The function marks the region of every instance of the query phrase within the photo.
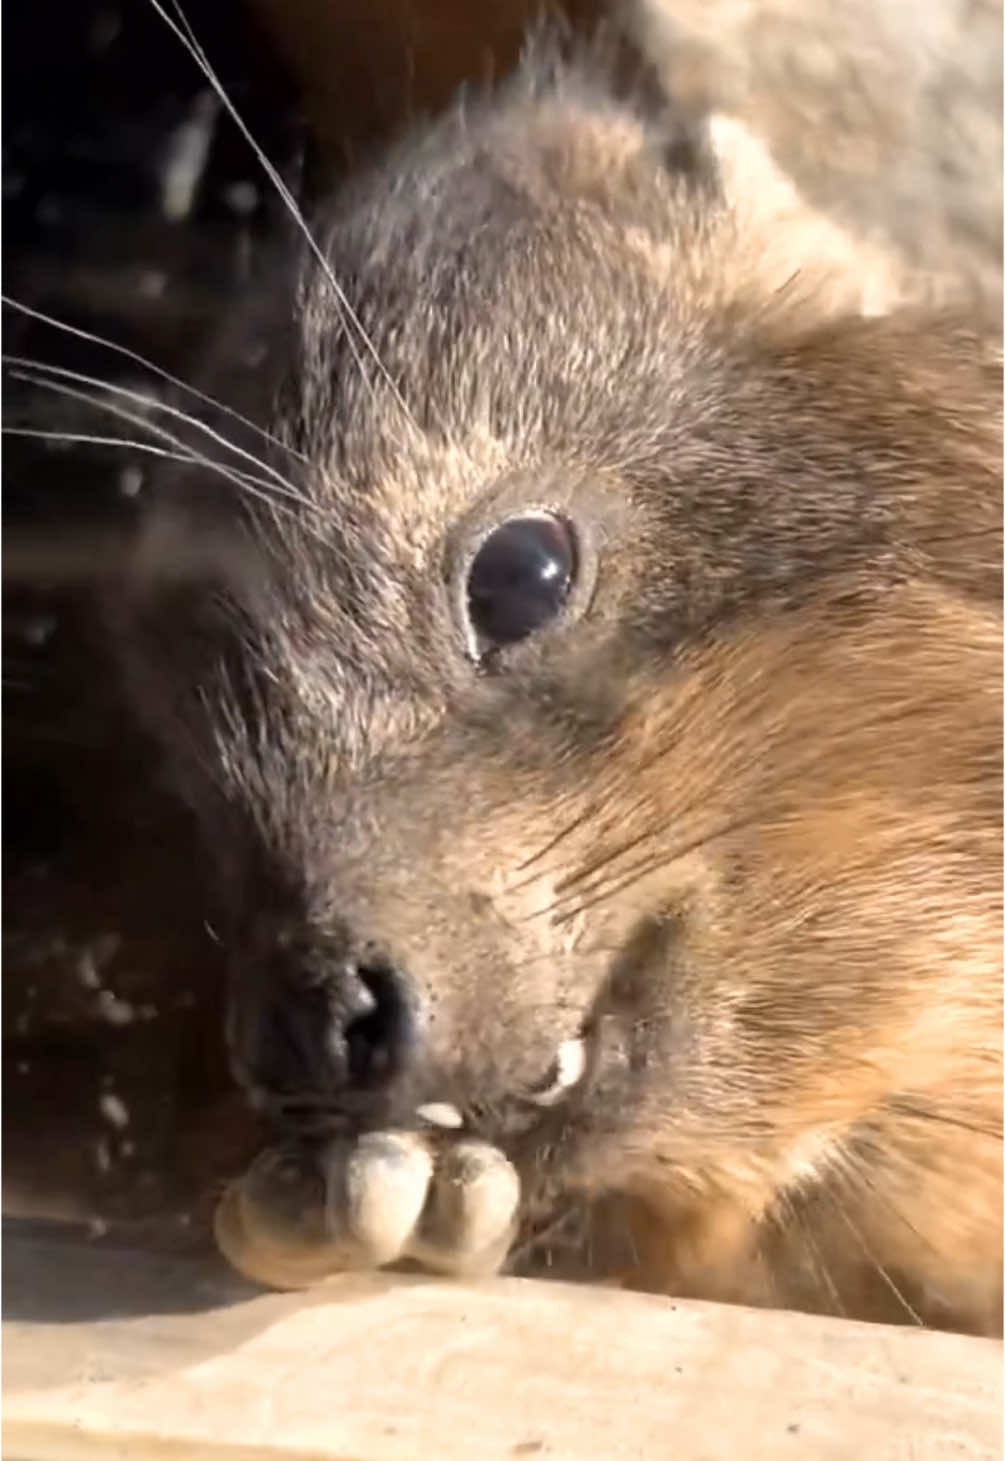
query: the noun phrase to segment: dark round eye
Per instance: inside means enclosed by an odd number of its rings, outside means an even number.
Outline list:
[[[481,651],[512,644],[527,637],[558,616],[574,582],[577,569],[576,546],[571,526],[554,516],[542,514],[511,519],[498,527],[485,539],[471,563],[467,583],[468,616]]]

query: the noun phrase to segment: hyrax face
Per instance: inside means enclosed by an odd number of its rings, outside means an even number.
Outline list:
[[[1000,1284],[1001,798],[998,356],[965,328],[876,303],[874,262],[806,215],[769,169],[753,178],[725,156],[653,125],[576,70],[543,79],[532,67],[503,100],[454,115],[357,184],[316,233],[342,292],[315,261],[306,267],[272,463],[298,494],[224,508],[251,573],[139,606],[133,642],[180,778],[204,813],[230,909],[234,974],[230,1034],[236,1072],[256,1098],[320,1165],[397,1132],[418,1219],[433,1161],[412,1131],[458,1124],[461,1140],[506,1157],[495,1263],[518,1225],[545,1218],[573,1194],[601,1197],[630,1234],[638,1282],[691,1292],[993,1325]],[[262,1214],[242,1217],[276,1244],[299,1217]]]

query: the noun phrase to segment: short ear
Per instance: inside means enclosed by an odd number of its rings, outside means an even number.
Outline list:
[[[685,85],[678,87],[678,68],[666,46],[653,45],[643,0],[614,0],[586,22],[576,24],[551,11],[527,35],[520,74],[525,85],[542,94],[586,86],[594,99],[602,95],[634,116],[650,141],[662,146],[668,168],[681,175],[709,180],[715,171],[707,134],[707,110],[701,98],[692,97]]]
[[[530,38],[522,83],[543,96],[586,88],[594,133],[588,147],[582,119],[578,121],[579,153],[588,159],[588,171],[608,189],[620,166],[629,171],[633,154],[642,146],[651,159],[656,154],[679,183],[692,183],[703,199],[701,211],[711,226],[702,251],[723,250],[715,273],[720,293],[738,292],[763,303],[778,295],[801,299],[806,322],[836,314],[873,316],[887,313],[909,297],[907,274],[893,249],[856,234],[812,203],[774,158],[768,143],[741,118],[742,106],[730,107],[720,59],[706,44],[678,28],[669,0],[615,0],[615,5],[587,38],[549,22]],[[655,205],[647,220],[654,234],[660,234],[659,211]],[[606,96],[612,105],[609,114],[601,103]]]
[[[770,139],[760,136],[743,119],[744,81],[729,45],[717,46],[709,39],[707,18],[690,3],[672,7],[667,0],[620,0],[618,11],[626,55],[636,55],[636,74],[644,76],[650,118],[667,130],[667,162],[674,167],[698,161],[725,206],[730,219],[733,268],[764,297],[795,287],[817,313],[885,314],[908,297],[909,286],[904,267],[893,249],[851,231],[811,202],[771,153]],[[681,10],[689,23],[679,21]]]
[[[921,5],[918,25],[905,32],[901,6],[888,0],[858,5],[839,0],[615,0],[634,41],[663,81],[678,115],[730,119],[713,139],[730,198],[747,218],[776,219],[791,248],[794,212],[830,221],[814,238],[834,265],[856,252],[865,275],[863,312],[882,313],[900,298],[939,304],[985,298],[1000,313],[1002,185],[1001,2],[936,8],[936,19]]]
[[[741,84],[729,64],[729,53],[712,44],[703,33],[681,23],[679,16],[680,5],[671,7],[669,0],[616,0],[616,13],[621,30],[672,99],[674,107],[696,120],[730,104],[731,99]],[[683,8],[689,15],[694,6],[685,4]]]

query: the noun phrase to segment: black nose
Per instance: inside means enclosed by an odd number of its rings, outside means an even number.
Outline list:
[[[415,1025],[405,979],[389,965],[356,965],[347,976],[357,992],[355,1011],[343,1021],[341,1038],[344,1045],[347,1074],[350,1085],[366,1089],[383,1087],[402,1072],[415,1043]]]
[[[269,1107],[286,1109],[356,1107],[360,1100],[386,1091],[406,1070],[415,1053],[416,1031],[413,1002],[407,980],[389,961],[330,958],[313,951],[298,956],[285,947],[279,959],[257,969],[242,969],[232,989],[229,1029],[232,1055],[238,1079]]]

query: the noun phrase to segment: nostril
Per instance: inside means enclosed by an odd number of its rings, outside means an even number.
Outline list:
[[[346,957],[345,949],[306,936],[301,941],[285,940],[266,962],[260,955],[235,962],[228,1006],[228,1041],[234,1073],[257,1107],[297,1120],[311,1115],[330,1116],[341,1104],[352,1105],[355,1093],[371,1098],[392,1085],[414,1056],[418,1022],[410,982],[384,955],[368,947],[362,957]]]
[[[383,1086],[399,1073],[406,1061],[414,1036],[414,1024],[403,980],[397,972],[388,967],[358,965],[354,973],[366,995],[366,1007],[347,1021],[344,1027],[344,1037],[347,1054],[349,1080],[352,1085],[368,1088]]]

